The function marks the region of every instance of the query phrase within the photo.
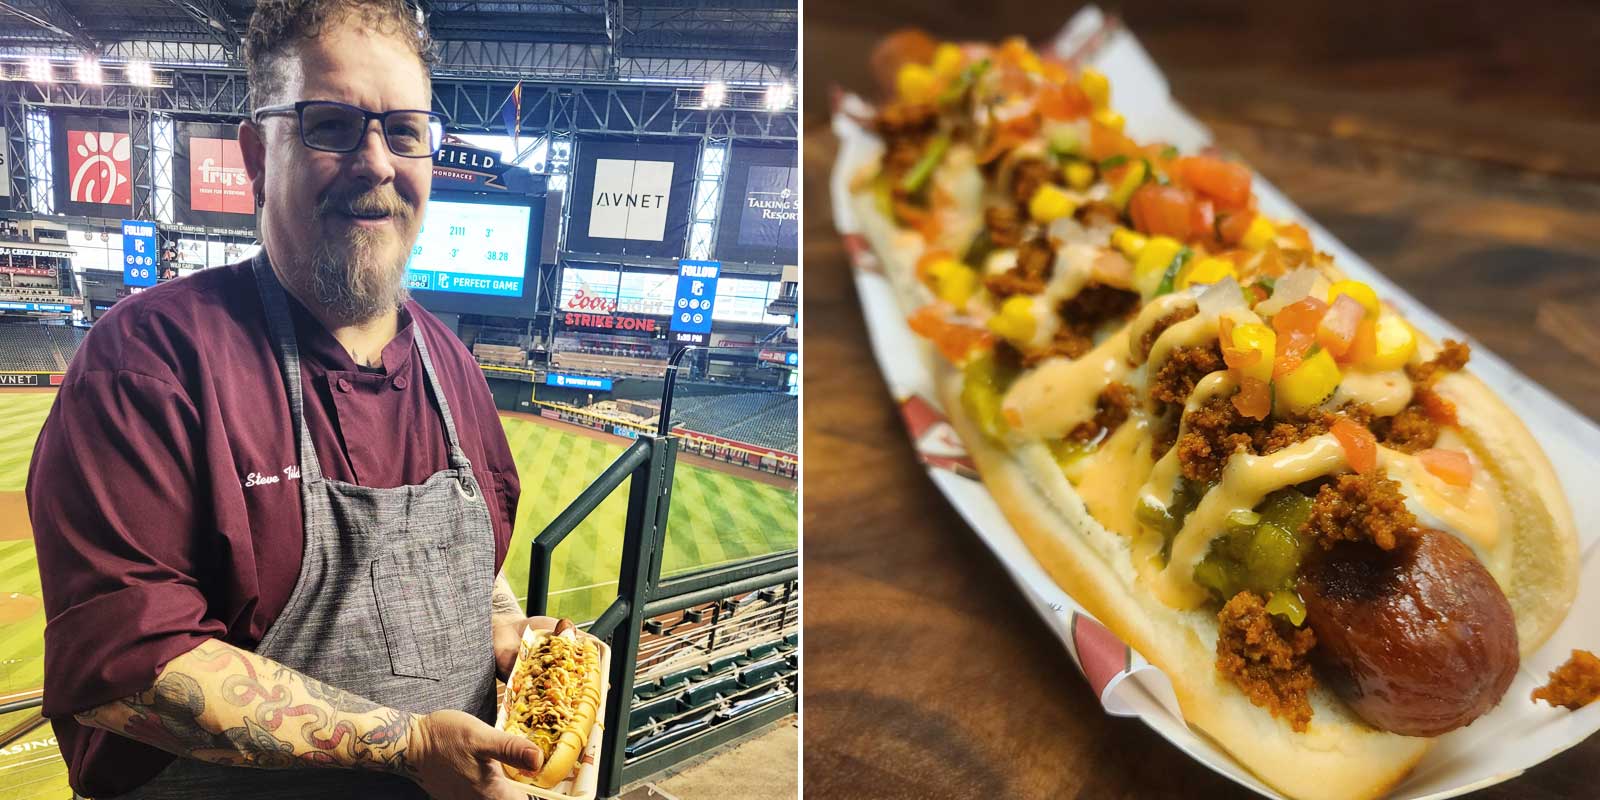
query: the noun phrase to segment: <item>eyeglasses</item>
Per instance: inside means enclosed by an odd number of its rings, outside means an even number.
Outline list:
[[[370,120],[377,120],[387,146],[396,156],[416,158],[431,157],[440,149],[443,139],[445,116],[436,112],[417,110],[392,110],[380,113],[336,101],[306,100],[294,103],[261,107],[252,116],[258,122],[266,116],[294,114],[299,120],[301,140],[306,147],[324,152],[347,153],[357,151],[365,134]]]

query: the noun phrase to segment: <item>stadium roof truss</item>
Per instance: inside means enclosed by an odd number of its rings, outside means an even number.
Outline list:
[[[797,142],[800,133],[797,109],[770,110],[763,101],[766,86],[794,82],[798,55],[797,0],[571,0],[536,2],[489,0],[412,0],[429,21],[440,59],[434,70],[434,108],[450,116],[452,130],[503,133],[502,113],[516,84],[523,84],[519,131],[528,139],[570,140],[574,135],[671,136],[706,140]],[[48,211],[30,199],[29,164],[40,162],[38,111],[67,107],[128,115],[132,133],[136,216],[170,220],[170,187],[160,186],[174,118],[242,119],[252,106],[240,56],[240,38],[254,3],[249,0],[0,0],[0,103],[10,152],[13,206],[19,210]],[[115,79],[120,70],[95,85],[59,77],[87,54],[116,70],[131,61],[146,61],[155,68],[155,86],[136,86]],[[29,81],[28,64],[41,59],[56,63],[56,81]],[[702,86],[713,81],[727,84],[725,104],[707,109]]]

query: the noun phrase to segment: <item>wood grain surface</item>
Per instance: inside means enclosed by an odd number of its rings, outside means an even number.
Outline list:
[[[1253,798],[1175,749],[1138,721],[1107,717],[1064,651],[922,471],[872,358],[843,248],[832,227],[826,182],[836,148],[827,126],[830,87],[871,91],[865,55],[883,32],[913,24],[949,37],[1047,39],[1077,4],[899,0],[873,3],[807,0],[804,11],[805,220],[804,281],[804,786],[808,798]],[[1422,301],[1591,418],[1600,418],[1600,76],[1600,3],[1185,3],[1182,13],[1154,4],[1127,4],[1119,11],[1169,77],[1176,98],[1317,220]],[[1600,796],[1600,736],[1474,798],[1584,798]]]

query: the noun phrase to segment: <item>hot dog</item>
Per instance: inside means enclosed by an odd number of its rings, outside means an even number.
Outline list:
[[[847,173],[857,219],[917,334],[928,341],[945,409],[994,498],[1045,569],[1086,608],[1171,678],[1184,715],[1268,783],[1297,798],[1376,797],[1400,780],[1438,735],[1470,723],[1500,703],[1519,664],[1554,631],[1577,593],[1576,527],[1548,460],[1517,417],[1468,370],[1469,346],[1430,340],[1366,283],[1352,280],[1298,225],[1259,212],[1248,169],[1211,154],[1187,155],[1125,136],[1104,75],[1054,62],[1014,39],[996,47],[931,43],[925,37],[896,36],[874,55],[874,70],[893,79],[868,124],[885,145],[877,157]]]
[[[573,772],[586,745],[602,701],[603,682],[600,653],[593,639],[580,633],[569,620],[562,619],[552,632],[536,631],[524,639],[507,688],[508,695],[505,731],[528,737],[544,754],[543,766],[536,774],[503,765],[508,777],[544,788],[554,788]]]

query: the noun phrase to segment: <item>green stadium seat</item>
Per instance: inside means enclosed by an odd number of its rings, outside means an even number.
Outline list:
[[[705,666],[695,666],[663,675],[657,680],[662,687],[669,688],[682,684],[688,681],[701,679],[705,674]]]
[[[738,677],[731,674],[702,683],[688,690],[684,695],[684,699],[690,707],[700,706],[721,695],[730,693],[739,688]]]
[[[753,646],[748,651],[749,658],[753,661],[758,661],[777,651],[779,646],[778,642],[768,642]]]
[[[714,659],[706,665],[706,673],[696,680],[702,680],[717,676],[730,670],[749,659],[744,653],[736,653]]]
[[[645,703],[635,705],[630,712],[629,731],[639,730],[647,726],[654,720],[671,716],[677,713],[683,709],[678,697],[674,696],[667,696]]]
[[[787,650],[795,648],[799,646],[799,633],[791,633],[784,637],[783,642],[783,649]]]
[[[753,663],[740,672],[739,679],[741,685],[748,687],[755,686],[776,676],[788,670],[787,660],[780,656]]]

